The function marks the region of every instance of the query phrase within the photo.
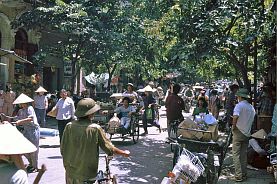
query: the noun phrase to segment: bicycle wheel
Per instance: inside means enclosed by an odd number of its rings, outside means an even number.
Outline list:
[[[137,120],[132,123],[133,125],[131,131],[132,138],[135,145],[138,141],[139,137],[139,122]]]
[[[173,164],[173,168],[175,166],[182,152],[183,148],[178,145],[173,146],[175,147],[174,149]]]
[[[138,118],[134,117],[131,122],[130,125],[130,137],[131,135],[134,143],[134,144],[137,143],[139,136],[139,122]]]

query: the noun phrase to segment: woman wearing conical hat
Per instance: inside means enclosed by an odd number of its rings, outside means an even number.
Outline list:
[[[0,122],[0,184],[28,184],[28,178],[22,157],[23,154],[34,152],[38,149],[20,133],[17,128],[13,126],[9,123],[4,121],[5,122]],[[44,163],[41,169],[35,179],[33,184],[38,184],[41,177],[46,170]]]
[[[14,105],[17,104],[21,107],[17,114],[17,118],[16,125],[20,125],[24,128],[23,132],[22,132],[25,137],[37,147],[37,151],[36,151],[32,153],[25,154],[25,155],[29,162],[29,166],[27,167],[27,171],[30,172],[34,172],[38,170],[38,159],[39,139],[40,135],[39,126],[36,115],[34,109],[31,104],[34,100],[22,93],[21,95],[17,97],[15,101],[13,103]]]
[[[37,118],[38,122],[41,127],[45,127],[45,121],[46,111],[48,107],[48,100],[46,96],[43,94],[47,92],[44,88],[40,86],[35,92],[37,94],[34,97],[34,105],[35,111]]]

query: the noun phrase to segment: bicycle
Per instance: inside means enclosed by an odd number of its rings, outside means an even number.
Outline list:
[[[174,120],[168,123],[169,128],[168,129],[168,137],[169,141],[173,141],[177,139],[178,135],[177,134],[178,127],[182,120]],[[173,147],[175,146],[171,145],[171,152],[175,151],[174,150]]]
[[[111,173],[109,164],[110,162],[113,158],[113,156],[109,156],[105,154],[101,154],[100,153],[99,158],[105,158],[105,161],[106,167],[105,171],[99,170],[99,172],[97,174],[96,178],[90,180],[84,181],[84,183],[82,184],[117,184],[117,180],[116,176]]]

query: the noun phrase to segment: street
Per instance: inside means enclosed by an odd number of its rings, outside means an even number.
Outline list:
[[[170,145],[165,142],[168,133],[163,130],[161,134],[156,127],[150,127],[148,130],[149,134],[143,137],[139,137],[139,141],[137,144],[133,144],[132,140],[112,139],[113,144],[121,149],[130,151],[131,155],[128,159],[120,156],[115,156],[110,163],[111,172],[117,175],[118,183],[130,184],[149,183],[155,184],[160,183],[162,179],[172,168],[172,159],[173,155],[170,150]],[[47,170],[44,174],[41,180],[40,184],[61,184],[65,183],[65,177],[61,154],[60,155],[59,138],[57,135],[56,137],[48,137],[40,139],[39,164],[46,164]],[[160,124],[164,130],[166,127],[166,118],[164,108],[159,111],[161,115],[160,120]],[[29,182],[32,183],[37,173],[33,173],[29,174]],[[101,159],[99,169],[105,170],[105,163],[103,159]],[[56,121],[51,119],[51,125]],[[139,132],[143,132],[142,127]]]
[[[162,180],[172,168],[172,162],[173,154],[170,150],[170,145],[166,143],[167,134],[166,129],[166,122],[165,109],[163,106],[160,110],[160,123],[163,131],[160,134],[156,127],[152,127],[148,128],[149,135],[145,136],[140,136],[138,144],[133,144],[132,140],[112,139],[113,144],[121,149],[130,151],[131,155],[128,159],[120,156],[115,156],[110,163],[111,172],[117,176],[118,182],[120,184],[139,184],[143,183],[156,184],[160,184]],[[40,139],[39,161],[39,165],[46,164],[47,170],[42,177],[40,181],[41,184],[65,184],[65,173],[60,152],[59,137],[48,137]],[[260,169],[256,170],[248,170],[248,180],[242,183],[245,184],[268,184],[273,182],[273,175],[268,174],[265,170]],[[232,176],[234,172],[232,160],[231,145],[230,146],[224,161],[221,174],[218,183],[226,184],[232,184],[236,182],[230,180],[230,176]],[[48,127],[54,128],[57,126],[55,119],[48,119]],[[99,169],[105,171],[105,160],[100,159]],[[29,176],[29,182],[33,183],[37,173],[31,173]],[[187,117],[192,114],[187,113],[183,115]],[[140,131],[142,134],[143,130],[141,127]]]

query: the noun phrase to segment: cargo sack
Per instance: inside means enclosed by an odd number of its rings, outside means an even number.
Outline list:
[[[107,132],[111,134],[117,133],[116,132],[119,128],[121,124],[120,120],[116,115],[116,114],[109,120],[108,125]]]
[[[183,138],[191,139],[196,140],[200,140],[203,136],[203,134],[204,133],[191,130],[186,130],[181,128],[197,129],[198,127],[196,123],[189,118],[187,118],[183,120],[178,127],[177,135],[180,136],[181,134]]]

